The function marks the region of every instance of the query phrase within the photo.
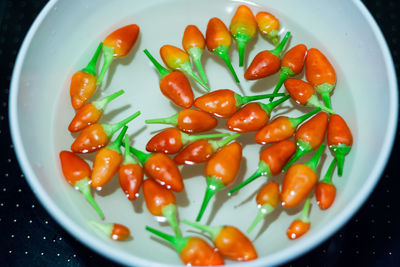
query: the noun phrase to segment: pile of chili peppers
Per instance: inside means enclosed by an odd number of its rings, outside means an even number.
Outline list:
[[[129,201],[136,201],[141,188],[146,206],[151,215],[165,217],[175,235],[167,234],[147,226],[149,232],[171,243],[179,255],[183,263],[193,265],[224,265],[224,258],[239,261],[249,261],[257,258],[257,252],[249,238],[239,229],[232,225],[210,226],[198,223],[202,218],[210,200],[238,180],[244,179],[241,183],[227,192],[231,197],[248,184],[261,176],[272,177],[284,173],[282,181],[270,180],[260,187],[256,197],[258,211],[254,213],[254,222],[249,221],[248,234],[269,214],[277,210],[291,209],[303,205],[300,215],[288,226],[286,234],[289,239],[297,239],[309,231],[311,225],[309,215],[313,195],[320,209],[328,209],[335,201],[336,191],[332,178],[336,165],[338,176],[342,176],[345,156],[350,152],[353,142],[352,133],[345,120],[332,107],[330,96],[336,84],[336,73],[328,58],[317,48],[309,48],[304,44],[296,44],[289,49],[286,45],[291,36],[290,31],[283,34],[280,30],[280,22],[274,15],[264,11],[254,15],[249,7],[241,4],[236,10],[228,28],[221,19],[214,17],[209,20],[205,36],[196,25],[188,25],[183,34],[181,48],[164,43],[160,49],[161,59],[168,68],[162,66],[146,48],[144,52],[160,75],[159,86],[162,94],[182,110],[175,114],[162,118],[147,118],[146,124],[167,124],[172,127],[161,131],[148,140],[145,152],[130,145],[127,124],[140,115],[140,110],[116,124],[99,123],[108,103],[123,94],[123,90],[110,94],[102,99],[90,101],[114,59],[127,56],[135,44],[139,34],[139,27],[133,24],[122,27],[112,32],[99,44],[87,66],[73,75],[70,84],[71,105],[77,111],[67,130],[78,133],[69,150],[61,151],[59,155],[63,174],[67,182],[80,191],[102,220],[106,217],[92,195],[92,189],[100,190],[117,176],[123,193]],[[244,67],[245,49],[248,42],[256,35],[258,30],[275,48],[261,51],[251,61],[244,74],[245,80],[259,80],[280,72],[273,93],[249,96],[240,95],[229,89],[211,90],[201,58],[205,48],[223,60],[237,83],[241,83],[229,58],[228,52],[234,39],[237,45],[239,54],[239,67]],[[176,194],[184,190],[185,186],[179,165],[191,165],[204,163],[205,193],[199,212],[194,222],[185,219],[181,222],[210,234],[213,245],[198,236],[183,236],[178,218],[178,206]],[[235,140],[241,135],[249,132],[255,132],[254,142],[265,146],[261,151],[257,168],[249,178],[238,177],[242,159],[242,144]],[[90,225],[113,240],[126,240],[130,235],[130,230],[120,223],[106,223],[90,220]],[[294,118],[283,116],[272,117],[273,111],[290,98],[293,103],[313,108],[307,113]],[[324,152],[325,142],[334,156],[325,175],[321,180],[318,172],[321,156]],[[222,133],[202,134],[218,127],[218,118],[226,119],[226,131]],[[206,93],[196,98],[188,77],[205,89]],[[92,167],[78,154],[95,153]],[[102,52],[104,58],[100,73],[96,72],[97,61]],[[307,153],[314,153],[309,161],[298,163],[298,159]],[[283,86],[288,93],[278,93]],[[192,67],[192,61],[196,67],[198,76]],[[117,131],[119,135],[111,142]],[[168,154],[176,154],[172,159]],[[301,79],[304,71],[305,80]],[[260,102],[267,99],[269,103]]]

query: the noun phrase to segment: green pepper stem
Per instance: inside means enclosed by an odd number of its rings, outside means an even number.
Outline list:
[[[86,67],[81,70],[82,71],[90,74],[94,76],[97,76],[96,70],[96,66],[97,64],[98,58],[100,54],[103,44],[104,43],[100,42],[94,54]]]
[[[179,112],[169,117],[163,118],[152,119],[146,120],[145,121],[146,124],[169,124],[175,126],[177,125],[178,121]]]
[[[331,114],[335,114],[335,113],[332,109],[328,108],[322,104],[320,102],[315,94],[313,94],[307,101],[306,106],[318,108],[320,108],[325,111]]]
[[[221,180],[216,178],[217,177],[209,176],[207,177],[206,178],[207,186],[202,204],[199,212],[196,219],[197,222],[200,221],[207,206],[210,200],[214,195],[214,194],[223,189],[226,187]]]
[[[305,202],[301,213],[299,217],[298,216],[298,220],[300,220],[306,223],[310,222],[309,221],[309,214],[311,199],[312,198],[308,197]]]
[[[190,57],[191,57],[197,69],[201,79],[203,80],[205,84],[208,84],[208,80],[201,62],[201,58],[203,51],[204,50],[198,47],[193,47],[188,50],[188,53]]]
[[[115,151],[120,154],[122,154],[120,147],[121,147],[123,139],[128,128],[127,126],[124,126],[120,133],[116,139],[113,143],[107,146],[107,148]]]
[[[310,143],[305,141],[301,139],[297,139],[296,146],[297,144],[297,149],[294,155],[291,159],[282,170],[282,172],[284,172],[296,161],[305,154],[311,152],[313,149],[310,144]]]
[[[321,144],[317,151],[314,155],[310,160],[310,161],[305,164],[306,165],[312,169],[315,172],[321,156],[325,147],[325,144]]]
[[[110,223],[105,224],[103,223],[99,223],[93,220],[88,220],[89,224],[93,226],[93,227],[101,232],[107,236],[107,237],[111,237],[111,234],[113,230],[114,226],[114,224]]]
[[[261,220],[268,214],[272,212],[275,208],[269,204],[265,204],[258,208],[258,211],[256,216],[249,228],[247,229],[247,233],[251,234],[250,233]]]
[[[207,233],[211,236],[212,240],[215,240],[218,236],[220,232],[223,228],[223,226],[215,226],[203,225],[195,222],[191,222],[187,220],[184,220],[181,222],[195,228]]]
[[[274,30],[272,31],[268,34],[265,35],[272,41],[272,43],[276,46],[280,45],[279,44],[279,32],[278,30]]]
[[[260,160],[258,166],[257,170],[248,178],[239,185],[232,189],[228,192],[228,196],[230,196],[248,184],[256,179],[261,176],[265,176],[269,177],[272,176],[269,165],[268,165],[262,160]]]
[[[175,250],[179,253],[187,246],[187,243],[190,238],[191,237],[177,237],[170,235],[164,233],[152,228],[148,226],[146,226],[145,229],[150,232],[159,237],[169,242],[174,246]]]
[[[340,144],[338,145],[332,145],[331,144],[330,149],[335,155],[335,157],[337,161],[338,171],[338,176],[341,177],[343,173],[343,169],[345,157],[350,151],[352,147],[344,144]]]
[[[258,103],[260,106],[268,115],[269,116],[273,109],[290,98],[290,95],[287,95],[273,102],[271,102],[268,104]]]
[[[181,140],[183,145],[199,140],[208,139],[224,137],[229,136],[231,135],[228,133],[207,134],[205,135],[189,135],[182,132],[181,133]]]
[[[217,151],[220,148],[226,145],[232,141],[237,138],[242,134],[239,133],[235,133],[223,139],[217,141],[213,140],[210,140],[209,142],[211,145],[213,152]]]
[[[180,230],[179,225],[177,221],[177,209],[176,205],[171,203],[172,204],[162,207],[162,213],[164,217],[166,217],[167,220],[173,229],[177,237],[182,237],[182,234]]]
[[[330,109],[332,109],[330,98],[330,93],[324,92],[320,94],[322,95],[321,96],[323,100],[326,107]]]
[[[89,203],[95,210],[101,219],[104,219],[104,215],[102,211],[96,202],[91,194],[91,190],[89,184],[90,179],[87,177],[83,179],[78,181],[74,184],[74,187],[80,191]]]
[[[104,60],[103,65],[102,67],[96,83],[97,85],[101,84],[104,76],[109,67],[114,59],[114,48],[109,46],[103,46],[102,48]]]
[[[334,159],[332,160],[328,169],[324,177],[321,181],[322,182],[328,184],[333,184],[332,181],[332,176],[333,172],[336,162],[336,158],[332,158]]]
[[[141,163],[143,166],[152,155],[153,157],[153,154],[151,153],[146,153],[136,149],[134,147],[130,146],[130,152],[134,154],[138,159]]]
[[[137,164],[137,161],[131,156],[130,151],[129,138],[128,134],[125,134],[124,143],[125,152],[124,156],[124,160],[122,164],[122,165],[133,164]]]
[[[320,109],[322,108],[317,108],[312,111],[301,116],[294,118],[288,118],[290,123],[291,123],[293,129],[297,128],[298,125],[307,119],[322,110]]]
[[[229,69],[233,76],[236,82],[236,83],[240,83],[240,82],[234,69],[231,63],[228,55],[228,51],[230,47],[231,46],[225,46],[221,45],[214,49],[213,53],[220,57],[225,63]]]
[[[280,76],[280,77],[277,84],[274,89],[273,93],[278,93],[283,84],[289,76],[290,78],[296,74],[288,67],[281,67]],[[271,97],[269,100],[269,102],[272,102],[274,98],[275,97]]]
[[[332,109],[330,98],[330,94],[333,90],[335,86],[335,84],[325,83],[318,85],[315,88],[318,93],[321,94],[323,100],[327,108]]]
[[[238,94],[235,93],[236,106],[239,107],[252,101],[257,100],[273,97],[284,96],[286,96],[286,94],[282,93],[270,94],[266,94],[250,96],[242,96]]]
[[[99,100],[93,101],[92,103],[99,111],[104,112],[104,111],[109,103],[116,98],[123,94],[124,94],[124,90],[120,90],[116,92],[103,98]]]
[[[143,52],[144,52],[149,59],[153,64],[159,73],[161,79],[172,72],[161,65],[150,53],[146,48]]]
[[[206,89],[209,93],[210,89],[194,72],[192,68],[190,60],[188,60],[180,66],[180,67],[184,73],[188,74],[191,77],[205,89]]]
[[[271,53],[279,58],[280,58],[280,55],[287,42],[289,38],[291,33],[289,32],[287,32],[282,40],[279,44],[275,49],[268,51]]]
[[[247,44],[251,38],[252,37],[246,34],[239,33],[235,35],[234,38],[236,42],[238,47],[239,57],[239,67],[243,67],[245,51],[245,48]]]
[[[138,111],[135,113],[123,120],[114,124],[101,124],[107,136],[111,139],[111,138],[115,132],[116,132],[123,127],[128,123],[140,115],[141,113],[142,112]]]

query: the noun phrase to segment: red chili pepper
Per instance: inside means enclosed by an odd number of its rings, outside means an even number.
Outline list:
[[[110,65],[115,58],[119,58],[127,56],[135,44],[140,31],[139,26],[135,24],[131,24],[120,28],[116,30],[111,33],[104,39],[102,52],[103,50],[104,62],[102,68],[97,81],[97,85],[101,84],[103,78]]]
[[[165,124],[169,124],[179,128],[182,131],[188,133],[197,133],[207,131],[212,129],[216,127],[218,123],[217,119],[205,112],[192,109],[186,109],[181,111],[171,116],[166,118],[145,120],[145,123],[149,124],[156,123]]]
[[[203,95],[195,99],[194,106],[199,109],[206,112],[214,115],[218,117],[227,118],[231,117],[234,113],[238,111],[240,107],[251,101],[268,98],[274,96],[284,96],[286,95],[281,93],[275,94],[267,94],[251,96],[242,96],[228,89],[220,89]]]
[[[256,16],[256,19],[260,32],[270,40],[272,41],[275,46],[278,46],[279,42],[279,31],[280,25],[279,21],[275,16],[270,13],[266,12],[258,12]]]
[[[126,125],[122,130],[117,138],[113,143],[106,146],[102,148],[96,153],[93,164],[92,175],[91,177],[92,181],[91,186],[97,190],[101,190],[113,177],[118,171],[123,159],[122,153],[120,147],[122,143],[122,140],[126,132],[128,127]]]
[[[181,192],[184,188],[182,176],[175,162],[171,160],[168,156],[162,153],[146,153],[136,149],[130,146],[130,151],[136,156],[143,166],[146,175],[160,184],[164,186],[168,189],[170,189],[176,192]]]
[[[119,182],[121,187],[128,199],[132,201],[136,199],[139,195],[139,190],[141,186],[143,178],[143,169],[131,155],[130,152],[128,135],[126,133],[125,138],[125,152],[124,159],[120,167],[118,172]]]
[[[240,261],[248,261],[252,260],[257,259],[257,252],[248,237],[244,234],[236,227],[227,225],[223,226],[214,226],[202,225],[194,222],[190,222],[186,220],[181,221],[188,225],[198,229],[209,234],[213,241],[215,246],[221,254],[223,256],[233,260]]]
[[[307,81],[314,86],[317,92],[320,93],[323,99],[326,106],[331,109],[330,94],[333,90],[335,86],[336,82],[336,75],[335,71],[333,67],[329,61],[322,52],[315,48],[310,48],[308,52],[307,58],[305,63],[306,65],[306,69],[305,73]]]
[[[85,68],[77,72],[73,75],[71,79],[70,90],[71,103],[74,109],[76,110],[83,106],[88,99],[93,95],[97,88],[96,81],[97,83],[97,75],[95,70],[98,58],[100,54],[103,43],[100,43],[97,48],[92,58],[88,64]]]
[[[203,53],[205,46],[205,39],[203,35],[196,25],[188,25],[185,29],[182,40],[182,46],[192,59],[197,69],[202,80],[208,85],[208,80],[204,71],[203,67],[201,63],[201,57]]]
[[[206,31],[206,43],[208,50],[221,58],[225,63],[229,69],[235,79],[236,83],[240,83],[240,82],[232,65],[229,58],[228,51],[232,43],[232,38],[230,33],[226,26],[219,18],[214,17],[209,20]]]
[[[177,219],[177,214],[176,199],[175,195],[171,191],[160,185],[156,182],[150,179],[146,179],[143,183],[143,193],[145,201],[147,208],[152,215],[157,216],[161,216],[165,217],[173,229],[177,238],[182,236]]]
[[[150,232],[167,241],[172,244],[179,255],[182,261],[185,265],[192,266],[210,266],[225,265],[224,260],[217,250],[210,246],[207,242],[202,239],[198,237],[193,236],[185,237],[177,237],[166,234],[159,231],[150,227],[146,226],[146,230]]]
[[[302,156],[307,153],[309,153],[321,145],[324,139],[328,123],[328,115],[324,112],[320,112],[308,121],[301,125],[297,131],[295,135],[297,149],[295,154],[289,162],[283,169],[285,172],[289,167],[291,165]]]
[[[210,89],[193,71],[189,56],[186,52],[179,48],[171,45],[165,45],[160,48],[160,54],[162,59],[167,66],[172,69],[181,71],[187,74],[208,91],[210,91]]]
[[[208,203],[214,194],[223,189],[227,186],[233,183],[238,173],[240,168],[240,164],[242,157],[242,146],[236,142],[235,142],[223,147],[212,156],[207,163],[205,169],[206,178],[207,186],[202,205],[197,217],[195,221],[200,221],[201,218],[206,208]]]
[[[296,164],[290,167],[286,173],[283,179],[280,198],[282,202],[282,206],[287,208],[291,208],[295,207],[304,200],[311,191],[316,184],[318,180],[316,170],[320,157],[326,145],[322,144],[321,145],[315,154],[310,161],[304,164]]]
[[[276,101],[272,102],[268,104],[264,104],[260,102],[249,103],[243,107],[229,118],[226,122],[226,127],[232,131],[239,132],[250,132],[257,131],[268,123],[272,110],[277,106],[285,101],[291,97],[288,95],[283,97]]]
[[[156,68],[160,76],[160,89],[163,95],[169,99],[175,104],[183,108],[189,108],[193,105],[194,97],[192,89],[190,83],[188,79],[182,72],[178,71],[171,71],[163,67],[150,53],[146,48],[144,52]]]
[[[239,66],[241,67],[243,66],[245,47],[247,44],[254,36],[257,32],[257,22],[251,10],[245,5],[241,5],[237,8],[236,12],[232,18],[230,26],[230,31],[233,37],[237,44],[239,53]]]
[[[334,114],[334,111],[320,103],[311,84],[299,79],[289,78],[284,82],[286,88],[289,93],[291,97],[296,103],[310,107],[313,107],[320,108],[323,110],[332,114]]]
[[[241,135],[237,133],[227,137],[224,139],[216,141],[214,140],[199,140],[192,143],[187,146],[182,150],[174,157],[174,161],[178,164],[183,164],[190,165],[197,164],[205,162],[220,148],[226,145]]]
[[[312,111],[299,117],[294,118],[290,118],[285,116],[280,116],[271,121],[271,122],[258,131],[254,138],[256,142],[263,145],[267,144],[281,141],[289,138],[293,136],[298,125],[313,115],[317,113],[322,110],[319,108],[317,108]]]
[[[327,134],[327,142],[330,149],[334,154],[337,161],[338,171],[338,175],[342,177],[345,154],[346,156],[350,152],[353,142],[353,137],[351,131],[345,121],[341,116],[335,114],[330,117],[328,125]]]
[[[310,198],[307,198],[306,200],[301,214],[300,217],[293,221],[287,230],[287,234],[288,238],[293,240],[298,238],[305,234],[309,230],[310,226],[309,214],[310,204]]]
[[[244,76],[246,80],[256,80],[264,78],[273,74],[279,71],[281,65],[280,56],[282,51],[286,44],[290,36],[290,32],[287,32],[285,36],[279,45],[274,49],[269,51],[265,50],[258,53],[254,58],[245,73]]]
[[[279,184],[275,182],[271,181],[272,182],[269,182],[261,188],[257,194],[256,199],[258,210],[257,214],[254,220],[250,226],[247,231],[247,233],[250,233],[261,220],[268,214],[274,211],[279,201]]]
[[[106,223],[100,223],[89,219],[89,223],[96,229],[107,236],[108,237],[116,241],[122,241],[126,239],[130,236],[130,229],[125,226],[121,224],[115,223],[110,223],[104,224]]]
[[[126,124],[140,115],[140,111],[137,112],[125,119],[117,123],[113,124],[100,124],[96,123],[89,126],[84,129],[83,130],[74,141],[71,146],[71,150],[76,153],[88,153],[96,151],[108,144],[113,135]]]
[[[71,132],[77,132],[83,129],[92,124],[96,123],[100,120],[102,116],[104,111],[109,103],[116,98],[124,93],[124,89],[114,93],[102,99],[88,103],[87,103],[79,109],[70,123],[68,129]]]
[[[277,93],[287,78],[291,77],[300,73],[303,69],[307,53],[307,47],[303,44],[299,44],[288,50],[281,60],[281,64],[280,77],[276,86],[273,93]],[[270,101],[273,101],[273,98],[270,98]]]
[[[68,151],[61,151],[59,155],[63,174],[67,182],[82,193],[85,198],[96,211],[101,219],[105,218],[104,217],[103,213],[91,194],[90,187],[90,180],[91,170],[89,164],[81,158],[72,152]]]
[[[263,176],[270,177],[274,176],[280,173],[283,167],[293,154],[295,153],[296,147],[293,141],[289,140],[285,140],[266,147],[260,154],[260,159],[257,170],[247,179],[239,185],[229,191],[228,196],[236,192],[245,186],[259,177]]]
[[[180,151],[185,144],[191,143],[195,141],[204,139],[224,137],[230,135],[227,133],[223,133],[203,135],[190,135],[186,134],[175,128],[169,128],[162,131],[157,134],[150,139],[146,146],[146,150],[150,152],[161,152],[167,154],[174,154]]]
[[[332,181],[332,174],[336,163],[336,159],[334,158],[331,163],[324,178],[317,184],[315,191],[316,198],[318,206],[323,210],[327,209],[331,206],[335,199],[336,194],[336,190],[335,186]]]

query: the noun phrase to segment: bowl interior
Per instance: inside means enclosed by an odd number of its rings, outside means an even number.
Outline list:
[[[54,217],[77,238],[104,255],[126,264],[170,263],[179,265],[180,261],[171,247],[144,231],[144,226],[148,225],[168,233],[173,232],[161,218],[155,218],[148,213],[142,197],[131,203],[125,197],[119,186],[117,177],[101,191],[95,193],[96,200],[103,209],[107,222],[118,222],[127,225],[133,231],[133,240],[126,242],[114,242],[100,236],[88,226],[87,220],[99,218],[78,192],[69,187],[62,177],[58,156],[59,151],[69,149],[74,137],[66,129],[74,114],[69,97],[69,81],[75,71],[84,67],[100,40],[113,30],[126,24],[135,23],[141,27],[140,36],[131,54],[126,58],[115,61],[93,99],[97,99],[121,89],[127,92],[109,105],[102,123],[116,122],[140,109],[142,115],[129,124],[128,132],[135,147],[144,150],[148,138],[166,125],[145,125],[144,119],[172,116],[178,110],[160,93],[157,73],[142,51],[146,48],[160,61],[159,48],[165,44],[180,46],[183,32],[187,25],[196,24],[204,34],[209,18],[218,17],[228,25],[233,14],[242,1],[195,1],[173,0],[131,1],[127,0],[86,2],[72,1],[51,1],[44,10],[25,41],[19,57],[13,79],[11,116],[13,136],[20,162],[33,189]],[[371,190],[379,177],[391,147],[397,111],[395,79],[387,48],[375,24],[358,1],[325,1],[311,0],[305,5],[297,1],[278,1],[273,4],[260,0],[252,2],[244,1],[255,13],[264,10],[274,14],[281,20],[281,34],[289,30],[292,34],[289,47],[301,43],[318,48],[328,56],[337,71],[338,81],[332,97],[333,108],[349,123],[355,140],[352,151],[346,159],[343,178],[334,177],[338,193],[334,205],[327,211],[321,212],[313,199],[311,214],[312,228],[307,235],[296,241],[289,241],[284,232],[301,207],[293,210],[278,209],[250,234],[259,254],[258,264],[276,264],[304,252],[331,234],[355,212]],[[214,225],[232,224],[245,232],[256,212],[255,195],[259,187],[265,183],[265,178],[260,178],[229,199],[224,190],[212,200],[204,215],[202,222]],[[241,81],[239,88],[220,59],[206,51],[202,58],[212,90],[228,88],[245,95],[271,92],[278,75],[256,82],[246,82],[243,77],[244,70],[239,67],[235,43],[230,50],[230,57]],[[186,191],[177,194],[180,219],[194,220],[200,206],[205,188],[204,165],[182,167]],[[234,186],[253,173],[257,167],[261,147],[253,142],[254,134],[244,134],[238,139],[244,146],[241,169]],[[246,54],[247,64],[259,51],[274,48],[259,33],[248,45]],[[307,111],[292,103],[287,103],[273,112],[272,117],[281,114],[297,115]],[[326,149],[319,173],[324,174],[332,157]],[[192,82],[196,97],[204,93],[202,89]],[[187,227],[182,225],[185,234],[198,234]],[[225,120],[221,120],[220,128],[223,132]],[[85,159],[91,161],[94,155],[86,155]],[[271,179],[280,182],[282,175]]]

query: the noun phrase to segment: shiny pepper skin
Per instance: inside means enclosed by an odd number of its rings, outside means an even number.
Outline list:
[[[235,93],[228,89],[223,89],[221,90],[217,90],[204,95],[199,97],[195,99],[194,106],[202,110],[212,114],[218,117],[227,118],[233,115],[238,109],[236,105]]]
[[[215,237],[214,243],[216,247],[222,255],[230,259],[238,261],[248,261],[253,260],[257,258],[257,253],[253,245],[249,239],[239,230],[235,227],[231,226],[225,226],[220,232],[216,238]]]
[[[206,44],[209,51],[212,52],[221,45],[224,46],[231,46],[232,44],[232,38],[230,33],[225,24],[218,18],[214,17],[209,20],[206,33]]]
[[[261,188],[257,194],[256,199],[256,203],[261,206],[268,204],[272,206],[274,208],[278,205],[279,201],[279,184],[275,182],[271,181]]]
[[[307,48],[304,44],[300,44],[295,46],[286,52],[281,61],[281,67],[285,67],[290,68],[290,69],[294,74],[298,74],[302,71],[304,66],[307,53]]]
[[[130,229],[125,226],[121,224],[115,223],[101,223],[91,220],[88,222],[95,228],[101,232],[106,236],[116,241],[122,241],[127,239],[130,235]]]
[[[170,204],[176,204],[176,198],[172,191],[169,190],[150,179],[143,180],[143,186],[142,188],[145,201],[148,210],[152,215],[157,216],[164,216],[163,211],[162,213],[162,208]]]
[[[97,88],[96,81],[97,83],[97,77],[92,74],[82,71],[78,71],[72,76],[71,80],[70,89],[71,103],[74,109],[76,110],[83,106],[88,99],[93,95]]]
[[[252,132],[258,130],[268,123],[269,119],[269,114],[257,103],[249,103],[242,108],[228,119],[226,123],[226,127],[232,131],[241,132]]]
[[[224,260],[217,250],[210,246],[207,242],[200,238],[196,237],[191,237],[188,241],[186,247],[180,252],[180,257],[183,263],[190,266],[212,266],[225,265]]]
[[[144,173],[142,167],[141,168],[138,164],[130,163],[129,164],[121,165],[118,171],[119,182],[122,189],[129,200],[131,201],[135,200],[138,196],[138,194],[140,187],[142,183]]]
[[[302,80],[293,78],[290,78],[285,81],[285,86],[292,98],[295,102],[301,105],[305,105],[307,104],[309,99],[315,94],[315,91],[312,85]]]
[[[256,15],[256,19],[258,27],[261,33],[267,37],[272,41],[274,45],[278,45],[279,41],[279,31],[280,25],[279,21],[275,16],[270,13],[266,12],[258,12]]]
[[[85,178],[90,178],[91,174],[91,169],[88,163],[78,156],[72,152],[68,151],[61,151],[59,156],[60,158],[62,169],[63,174],[65,178],[65,179],[70,185],[75,186],[76,182],[77,182]]]
[[[288,238],[293,240],[298,238],[304,235],[310,228],[310,224],[311,223],[302,221],[302,220],[297,219],[293,221],[289,227],[286,234],[287,234]]]
[[[315,191],[318,206],[323,210],[330,208],[333,203],[335,199],[336,193],[336,189],[334,185],[323,182],[321,182],[317,184]]]
[[[109,138],[105,132],[101,124],[94,124],[87,127],[80,133],[71,146],[71,150],[76,153],[89,153],[97,150],[103,147],[109,142]]]
[[[182,41],[182,46],[185,50],[185,51],[189,53],[190,48],[197,48],[204,49],[205,47],[205,39],[203,35],[200,31],[197,26],[193,25],[188,25],[185,30]]]
[[[295,140],[300,139],[304,141],[308,142],[313,149],[317,148],[323,141],[325,137],[329,117],[327,113],[323,112],[320,112],[305,123],[300,126],[297,131],[295,135]]]
[[[344,145],[349,146],[351,147],[353,143],[353,137],[351,132],[350,129],[345,121],[341,116],[337,114],[334,114],[330,116],[328,126],[327,136],[327,140],[328,146],[339,145]]]
[[[160,89],[163,95],[170,99],[173,103],[183,108],[189,108],[193,105],[194,97],[192,89],[190,83],[188,79],[182,72],[178,71],[174,71],[169,74],[163,77],[160,81]]]
[[[271,121],[271,122],[261,129],[259,130],[255,136],[255,142],[259,143],[260,144],[266,144],[271,143],[283,140],[287,138],[289,138],[294,134],[295,130],[289,120],[288,117],[284,116],[280,116]]]
[[[92,180],[91,186],[98,189],[102,188],[105,184],[109,182],[111,179],[118,171],[123,158],[121,154],[114,150],[109,149],[106,147],[98,151],[96,154],[93,165]]]
[[[189,133],[197,133],[207,131],[215,128],[218,123],[217,119],[213,117],[209,114],[205,112],[191,109],[187,109],[179,112],[177,120],[177,127],[184,132]]]
[[[306,66],[306,71],[305,73],[307,81],[310,82],[311,85],[316,86],[326,83],[333,85],[336,83],[336,73],[333,67],[329,61],[322,52],[315,48],[310,48],[308,52],[305,64]]]
[[[296,146],[294,142],[290,140],[285,140],[280,142],[279,142],[265,148],[260,154],[260,160],[264,161],[266,165],[268,165],[270,169],[271,174],[274,176],[279,174],[282,170],[282,169],[290,158],[295,152]]]
[[[77,132],[90,125],[97,122],[101,119],[102,115],[102,112],[95,107],[92,103],[87,103],[82,107],[78,110],[75,116],[69,125],[68,130],[71,132]]]
[[[139,34],[140,30],[139,26],[135,24],[131,24],[120,28],[114,31],[110,34],[104,39],[103,46],[113,47],[114,51],[114,57],[121,58],[119,57],[124,57],[129,53],[136,42]]]

